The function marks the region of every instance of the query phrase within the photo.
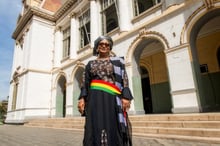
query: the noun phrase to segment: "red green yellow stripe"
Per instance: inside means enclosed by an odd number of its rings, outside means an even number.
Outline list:
[[[109,93],[113,95],[121,94],[121,92],[119,88],[113,84],[102,80],[92,80],[90,87],[91,89],[95,89],[104,91]]]

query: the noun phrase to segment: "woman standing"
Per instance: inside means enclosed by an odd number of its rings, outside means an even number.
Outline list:
[[[126,112],[130,107],[130,102],[133,98],[131,94],[130,90],[128,86],[128,78],[126,73],[123,59],[118,57],[110,57],[110,52],[113,46],[113,42],[111,38],[107,36],[100,36],[95,40],[94,45],[93,55],[97,55],[97,58],[88,62],[86,66],[85,71],[83,77],[83,83],[81,89],[81,93],[79,98],[78,109],[81,114],[86,116],[84,136],[83,145],[86,146],[130,146],[132,142],[129,142],[128,129],[126,117]]]

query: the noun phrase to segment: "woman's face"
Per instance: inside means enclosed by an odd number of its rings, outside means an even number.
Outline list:
[[[108,55],[110,51],[110,46],[109,41],[104,39],[105,40],[100,41],[98,47],[98,51],[100,55]]]

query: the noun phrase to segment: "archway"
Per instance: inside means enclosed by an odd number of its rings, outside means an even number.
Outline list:
[[[57,90],[56,99],[56,117],[65,117],[66,115],[66,80],[65,76],[61,75],[58,80],[57,83],[57,87],[56,92]]]
[[[80,66],[81,67],[76,67],[78,68],[74,71],[73,78],[73,116],[76,115],[80,115],[80,112],[79,114],[77,106],[79,95],[80,95],[82,79],[84,70],[84,68]]]
[[[141,73],[141,77],[142,91],[143,99],[143,103],[145,114],[149,114],[153,112],[152,105],[152,98],[151,94],[150,81],[149,74],[147,70],[144,66],[141,66],[140,69]]]
[[[195,72],[196,80],[198,88],[200,101],[201,103],[202,112],[219,111],[220,111],[220,71],[218,61],[218,49],[220,45],[220,9],[216,9],[207,13],[198,20],[193,26],[190,33],[190,44],[192,56],[192,62]]]
[[[145,113],[170,113],[172,108],[172,104],[171,100],[170,89],[168,78],[168,72],[166,62],[165,54],[164,52],[165,48],[163,43],[157,38],[162,38],[155,33],[149,33],[144,34],[136,40],[130,48],[129,53],[128,60],[131,61],[132,67],[132,81],[134,96],[136,98],[134,103],[135,105],[135,109],[141,110],[142,107]],[[146,106],[148,104],[144,97],[144,96],[148,94],[151,98],[151,108],[148,112]],[[143,77],[147,75],[147,78]],[[149,93],[146,93],[147,90]]]

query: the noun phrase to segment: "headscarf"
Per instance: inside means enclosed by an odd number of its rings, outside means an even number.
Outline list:
[[[98,55],[97,49],[100,41],[105,40],[107,40],[109,42],[110,46],[110,50],[112,50],[113,42],[112,38],[108,36],[99,36],[94,42],[93,55],[96,56]]]

